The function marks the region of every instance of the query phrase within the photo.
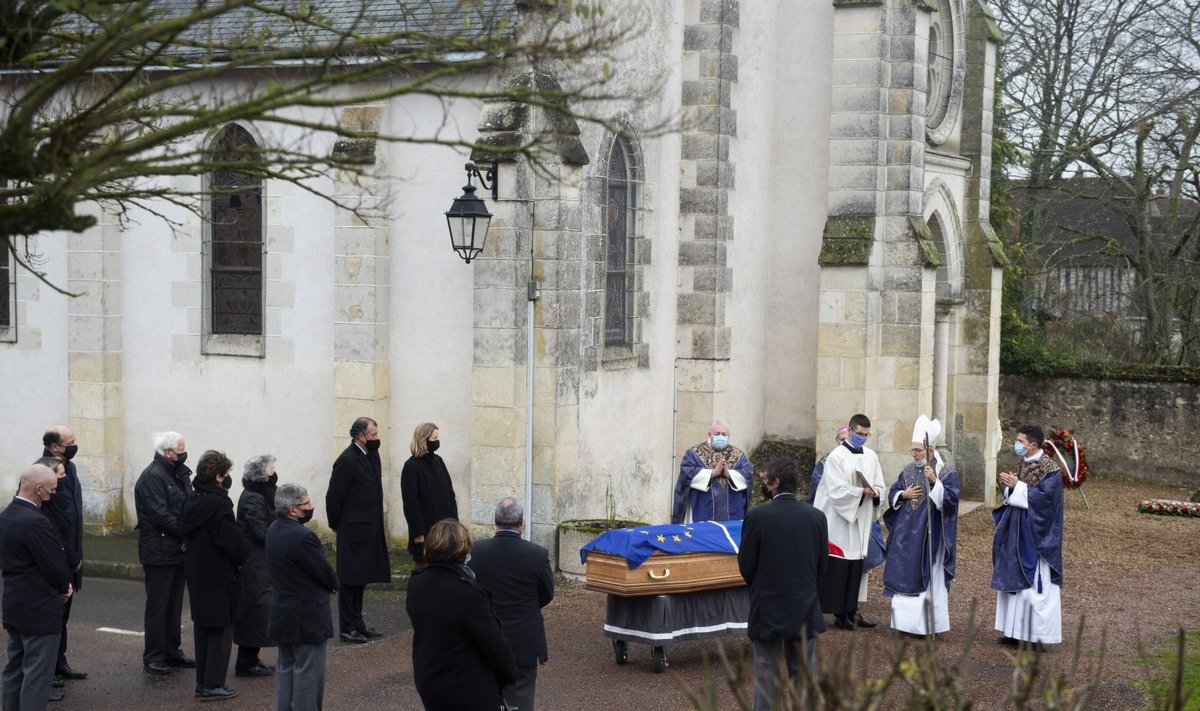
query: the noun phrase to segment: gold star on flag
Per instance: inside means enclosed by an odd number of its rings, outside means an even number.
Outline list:
[[[660,542],[665,542],[665,538],[662,534],[658,534],[657,537],[657,541]]]
[[[685,534],[684,535],[689,538],[693,537],[691,536],[693,535],[689,532],[685,532]]]
[[[681,542],[682,539],[677,535],[673,535],[672,537],[674,542]]]

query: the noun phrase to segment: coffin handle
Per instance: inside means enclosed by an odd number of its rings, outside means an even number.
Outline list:
[[[649,577],[654,580],[664,580],[668,578],[670,574],[670,568],[664,568],[661,575],[656,574],[652,569],[649,569],[648,572]]]

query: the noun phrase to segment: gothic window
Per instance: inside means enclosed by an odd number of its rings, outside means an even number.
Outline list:
[[[934,0],[936,8],[931,17],[928,36],[927,55],[926,120],[927,138],[935,145],[941,144],[948,138],[956,123],[961,106],[964,63],[963,33],[961,0]]]
[[[209,151],[216,167],[210,175],[209,202],[210,241],[208,258],[209,333],[261,336],[264,332],[263,299],[263,191],[261,179],[238,168],[259,161],[259,147],[246,128],[232,124],[221,130]]]
[[[617,137],[612,146],[606,179],[606,249],[603,328],[605,346],[628,344],[630,340],[630,305],[631,241],[634,234],[634,217],[637,206],[636,184],[631,146],[625,137]]]

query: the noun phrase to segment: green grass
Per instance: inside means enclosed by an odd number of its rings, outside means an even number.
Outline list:
[[[1181,688],[1186,695],[1190,690],[1190,695],[1183,706],[1176,706],[1173,698],[1179,655],[1178,649],[1179,639],[1176,635],[1155,653],[1144,657],[1141,663],[1148,668],[1148,673],[1141,686],[1150,704],[1147,708],[1158,710],[1183,711],[1200,711],[1200,630],[1189,630],[1184,639],[1184,652]]]

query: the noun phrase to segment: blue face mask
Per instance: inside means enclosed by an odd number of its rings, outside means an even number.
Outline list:
[[[1027,451],[1027,447],[1020,441],[1015,441],[1013,447],[1013,452],[1018,456],[1022,457],[1026,456]]]
[[[851,432],[848,438],[848,442],[852,448],[860,448],[864,446],[868,440],[868,437],[857,433]]]
[[[712,438],[712,446],[718,450],[723,450],[728,444],[728,436],[724,435],[714,435]]]

